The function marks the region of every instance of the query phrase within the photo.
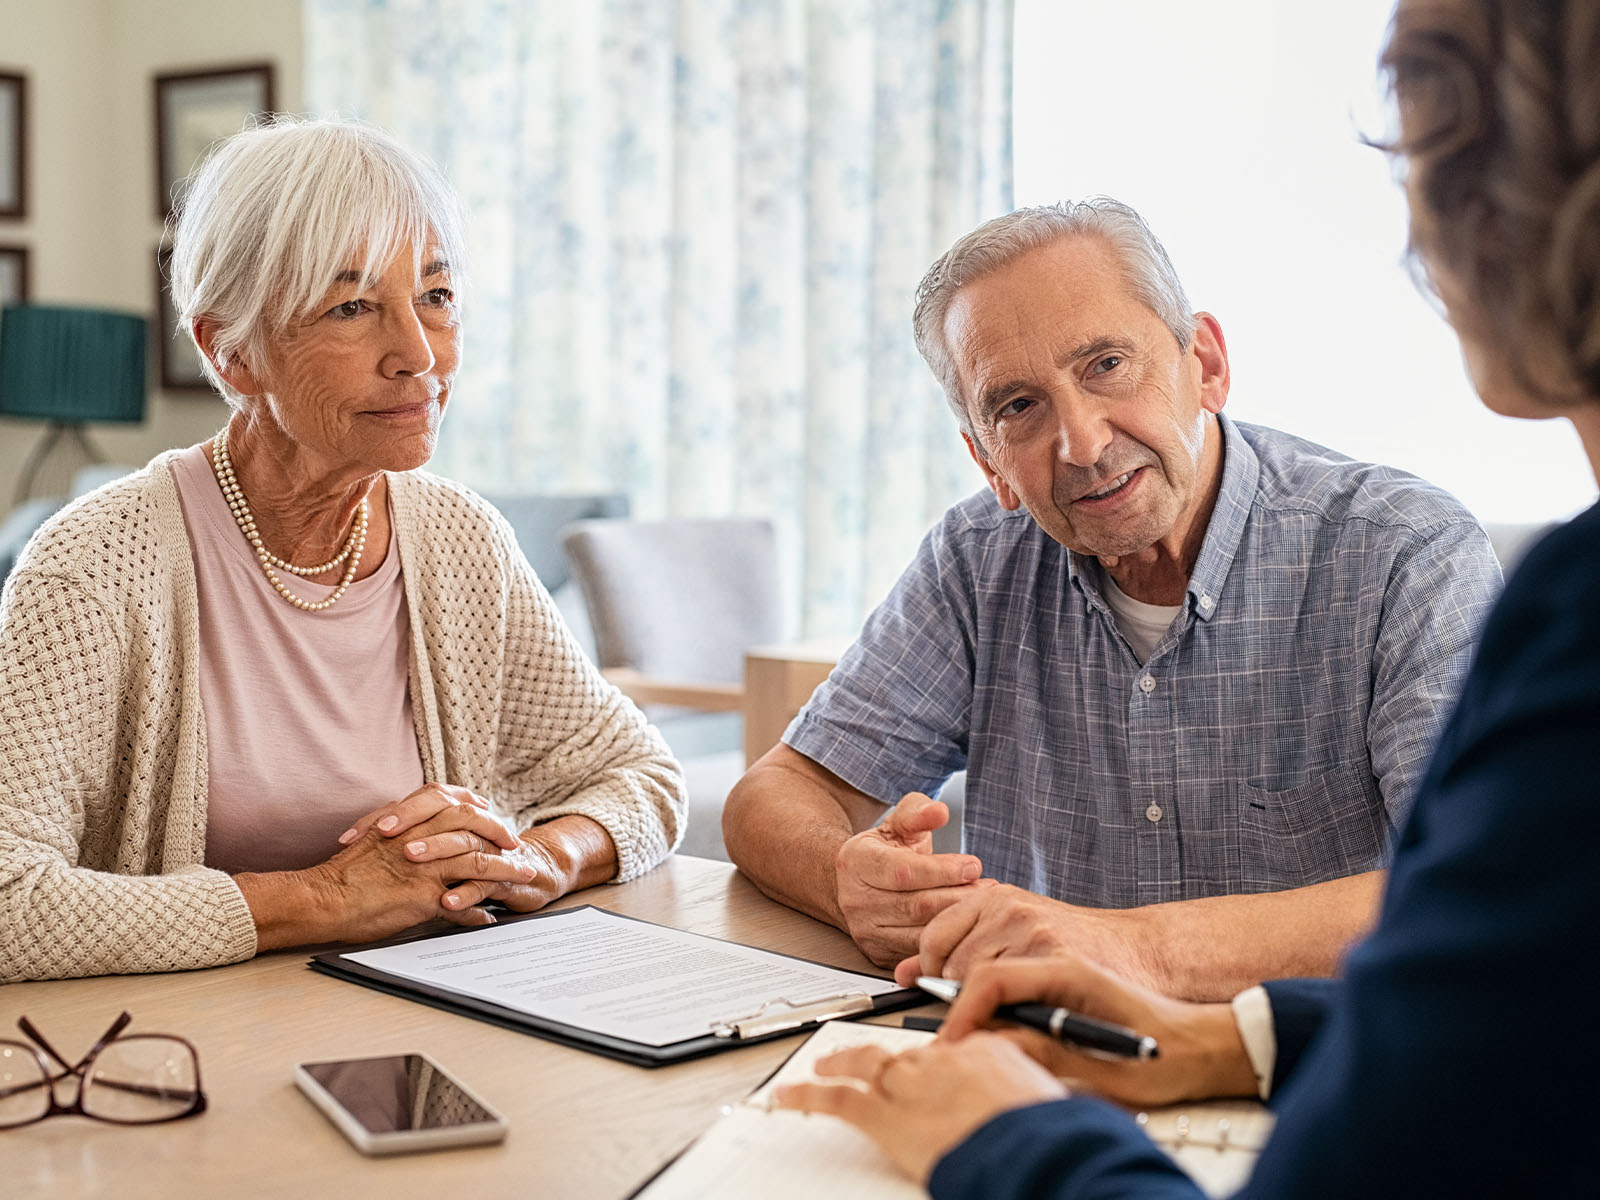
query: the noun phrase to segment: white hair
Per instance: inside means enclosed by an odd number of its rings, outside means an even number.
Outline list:
[[[957,292],[968,284],[1007,266],[1031,250],[1067,237],[1088,236],[1101,238],[1119,257],[1131,292],[1166,324],[1182,349],[1187,349],[1195,331],[1195,317],[1165,249],[1136,211],[1127,205],[1104,196],[1078,202],[1064,201],[1052,205],[1025,208],[991,219],[962,237],[930,267],[917,288],[913,324],[916,346],[943,388],[947,400],[963,430],[978,443],[956,368],[945,339],[945,318]]]
[[[344,273],[359,264],[363,278],[375,278],[400,253],[410,248],[419,280],[425,243],[448,265],[457,297],[464,291],[466,266],[463,221],[455,193],[436,167],[378,128],[352,121],[279,117],[223,140],[193,175],[172,221],[171,292],[180,327],[192,338],[196,317],[216,322],[211,351],[224,367],[238,356],[257,370],[267,361],[267,340],[309,314]],[[231,404],[238,408],[243,400],[201,353],[205,374]]]

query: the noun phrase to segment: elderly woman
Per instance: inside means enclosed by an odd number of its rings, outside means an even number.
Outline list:
[[[419,471],[433,453],[460,359],[463,235],[454,197],[438,171],[378,131],[350,123],[280,121],[227,140],[195,177],[174,228],[173,299],[231,413],[213,440],[157,459],[67,509],[34,539],[7,584],[0,613],[0,981],[193,968],[237,961],[271,947],[383,937],[439,915],[467,925],[493,921],[485,900],[531,911],[574,889],[635,876],[658,864],[680,838],[685,812],[681,776],[660,737],[581,655],[501,516],[467,489]]]
[[[1490,620],[1458,707],[1443,736],[1398,849],[1378,929],[1349,956],[1343,981],[1280,982],[1228,1005],[1186,1005],[1131,987],[1090,964],[1063,959],[1013,960],[975,969],[935,1045],[894,1059],[870,1047],[836,1056],[824,1069],[856,1082],[801,1085],[779,1097],[787,1105],[838,1114],[862,1127],[937,1197],[1199,1197],[1198,1189],[1118,1109],[1066,1093],[1056,1074],[1140,1107],[1211,1094],[1273,1094],[1278,1124],[1240,1197],[1595,1196],[1594,1150],[1580,1132],[1600,1071],[1600,1042],[1587,1027],[1600,908],[1600,817],[1593,752],[1600,716],[1600,512],[1596,505],[1528,553]],[[1600,479],[1600,7],[1591,0],[1400,0],[1384,59],[1397,96],[1413,246],[1443,301],[1484,404],[1507,417],[1566,417]],[[1160,1059],[1105,1063],[1027,1034],[976,1033],[1002,1003],[1042,1000],[1113,1020],[1158,1038]],[[1056,1070],[1049,1073],[1007,1037],[1015,1037]]]

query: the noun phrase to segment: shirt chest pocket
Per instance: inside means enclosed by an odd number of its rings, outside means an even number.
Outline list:
[[[1374,869],[1384,865],[1389,849],[1389,830],[1375,780],[1352,778],[1353,772],[1328,771],[1287,789],[1265,789],[1245,782],[1240,785],[1238,812],[1237,872],[1233,881],[1242,893],[1257,893],[1303,886]]]

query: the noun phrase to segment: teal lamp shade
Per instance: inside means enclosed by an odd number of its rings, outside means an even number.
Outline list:
[[[75,424],[85,422],[135,422],[142,419],[145,401],[146,320],[139,316],[74,307],[24,305],[5,308],[0,316],[0,414]]]

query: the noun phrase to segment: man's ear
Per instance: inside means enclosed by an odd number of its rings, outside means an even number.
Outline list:
[[[1220,324],[1214,316],[1206,312],[1197,312],[1195,331],[1190,348],[1200,366],[1201,407],[1214,415],[1222,410],[1227,401],[1231,380],[1226,344]]]
[[[195,340],[201,352],[210,362],[224,381],[239,394],[245,396],[259,395],[265,390],[260,381],[241,356],[236,355],[225,362],[220,361],[214,344],[220,327],[213,317],[202,316],[195,319],[192,327]]]
[[[963,432],[962,437],[973,459],[979,467],[1002,507],[1009,511],[1015,511],[1021,507],[1021,501],[1004,478],[995,470],[987,457],[970,434]]]

